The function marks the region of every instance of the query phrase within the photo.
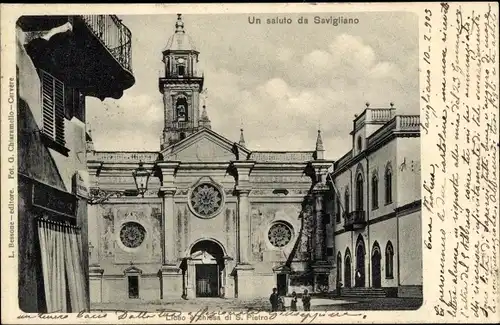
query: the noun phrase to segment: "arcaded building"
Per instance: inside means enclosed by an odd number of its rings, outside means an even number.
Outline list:
[[[339,163],[326,159],[320,131],[310,151],[255,151],[246,146],[242,129],[240,139],[228,139],[211,128],[210,108],[200,104],[204,78],[198,68],[198,52],[185,30],[180,14],[174,32],[163,51],[164,74],[159,78],[159,90],[164,106],[164,128],[161,136],[161,145],[156,152],[110,152],[94,151],[91,137],[87,146],[88,167],[92,197],[89,208],[90,292],[91,302],[116,302],[137,299],[151,301],[160,299],[205,297],[248,298],[268,296],[274,286],[283,294],[307,289],[313,292],[334,291],[337,279],[336,252],[340,246],[343,261],[346,248],[355,254],[352,242],[346,239],[363,233],[367,253],[377,239],[382,250],[391,239],[394,257],[420,244],[420,234],[413,233],[409,248],[398,244],[396,232],[405,237],[404,229],[420,230],[420,216],[389,218],[385,214],[394,214],[397,208],[419,200],[419,172],[409,172],[410,168],[416,168],[419,155],[418,138],[403,138],[400,131],[408,125],[393,113],[372,125],[368,117],[355,125],[354,139],[361,135],[362,150],[371,149],[359,155],[356,150],[342,158]],[[383,161],[378,169],[381,179],[388,162],[394,177],[392,203],[385,205],[380,194],[379,212],[370,213],[346,214],[346,228],[341,215],[335,219],[335,188],[345,190],[351,176],[361,163],[363,180]],[[411,256],[421,254],[418,249],[405,257],[409,259],[408,270],[420,268],[420,273],[402,272],[394,277],[403,284],[421,284],[421,264]],[[133,173],[140,165],[151,173],[144,195],[139,195]],[[399,230],[370,230],[397,221]],[[375,225],[365,222],[380,214],[384,221]],[[415,191],[401,198],[396,191],[412,191],[405,186],[413,187]],[[350,226],[349,219],[363,220],[362,226]],[[397,172],[405,156],[407,169]],[[387,237],[366,237],[370,231]],[[351,274],[354,279],[354,263],[350,263]],[[407,140],[411,143],[407,146],[399,143]],[[364,204],[372,201],[365,195]],[[370,284],[365,274],[365,287]],[[383,285],[396,283],[383,281]],[[331,175],[336,186],[332,186]]]

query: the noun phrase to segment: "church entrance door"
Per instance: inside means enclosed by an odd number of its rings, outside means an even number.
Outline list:
[[[379,246],[377,242],[375,242],[372,252],[372,259],[371,257],[372,263],[371,262],[372,268],[372,286],[376,288],[380,288],[381,286],[381,255]]]
[[[183,291],[186,297],[220,297],[224,296],[225,282],[226,275],[224,253],[223,249],[217,242],[210,240],[202,240],[193,245],[189,256],[181,268],[183,268]]]
[[[365,246],[364,241],[361,235],[359,235],[358,238],[356,246],[356,263],[355,286],[357,287],[364,287],[365,285]]]
[[[219,268],[217,264],[196,264],[196,297],[219,297]]]
[[[277,277],[277,290],[279,295],[281,296],[285,296],[287,293],[288,286],[287,283],[287,275],[285,274],[278,274]]]

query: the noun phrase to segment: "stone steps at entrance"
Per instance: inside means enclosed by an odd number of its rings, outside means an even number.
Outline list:
[[[361,298],[365,297],[382,298],[387,296],[387,295],[386,291],[382,288],[360,287],[354,287],[350,288],[342,288],[341,292],[341,296],[346,297],[357,297]]]

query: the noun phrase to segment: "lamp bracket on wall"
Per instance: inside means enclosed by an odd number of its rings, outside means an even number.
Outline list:
[[[89,197],[87,203],[91,205],[101,204],[107,201],[111,198],[117,198],[125,196],[135,196],[139,195],[138,190],[121,190],[117,191],[103,190],[99,188],[92,188],[89,192]]]

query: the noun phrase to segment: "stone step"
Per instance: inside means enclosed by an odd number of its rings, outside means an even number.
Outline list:
[[[381,288],[359,287],[355,287],[353,288],[343,288],[341,292],[341,295],[347,297],[364,297],[377,298],[386,297],[387,295],[386,291],[385,290]]]

